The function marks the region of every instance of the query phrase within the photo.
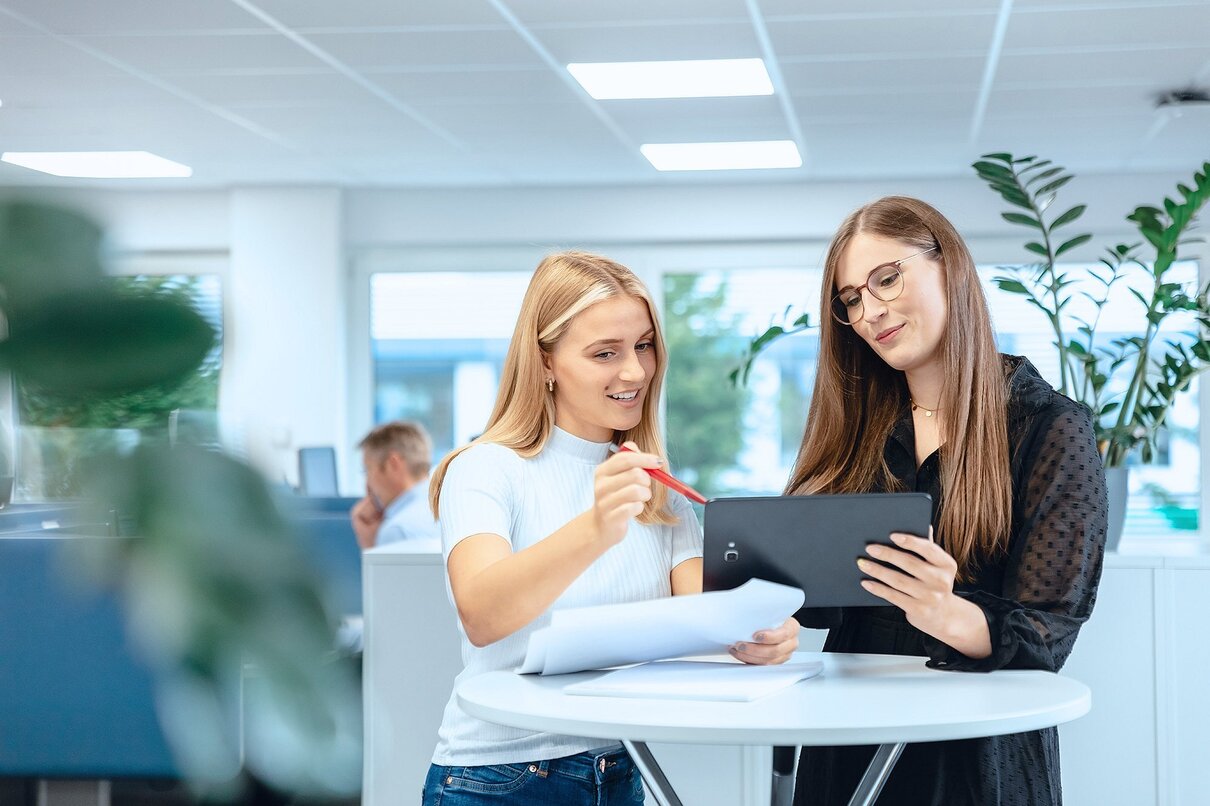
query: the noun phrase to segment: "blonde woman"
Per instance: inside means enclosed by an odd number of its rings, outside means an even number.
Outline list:
[[[1060,669],[1092,609],[1101,572],[1107,508],[1104,478],[1089,411],[1053,390],[1026,359],[997,353],[987,305],[968,249],[950,222],[927,203],[907,197],[887,197],[857,210],[840,226],[826,258],[817,377],[804,438],[787,492],[793,494],[923,490],[933,496],[935,541],[903,534],[890,535],[897,548],[873,548],[857,563],[870,578],[862,584],[888,606],[804,615],[810,626],[830,626],[825,650],[929,656],[929,666],[956,671],[986,671],[1005,668]],[[907,745],[877,801],[881,804],[1036,806],[1061,803],[1057,735],[1054,728],[999,737]],[[799,765],[795,804],[846,804],[872,756],[874,747],[805,748]]]
[[[496,402],[485,432],[468,446],[448,456],[432,475],[431,503],[440,520],[450,591],[460,619],[465,667],[458,679],[520,665],[530,633],[547,623],[552,609],[643,600],[701,591],[701,534],[689,502],[652,481],[645,470],[665,463],[656,412],[667,358],[658,319],[646,289],[630,270],[601,256],[570,252],[544,258],[529,284],[506,359]],[[642,782],[621,744],[510,728],[480,721],[463,712],[451,694],[424,791],[423,806],[465,806],[469,804],[637,804],[643,801]],[[781,663],[797,646],[798,624],[792,620],[731,649],[733,656],[750,663]],[[610,443],[625,443],[635,451],[610,455]]]

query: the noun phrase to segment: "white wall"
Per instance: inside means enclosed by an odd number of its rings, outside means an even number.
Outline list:
[[[1019,243],[1021,228],[1003,221],[999,214],[1006,204],[972,174],[970,178],[850,182],[657,186],[450,190],[363,190],[347,192],[346,233],[350,249],[423,244],[547,244],[827,239],[849,210],[885,194],[917,195],[941,209],[968,238],[1007,236]],[[1088,202],[1091,206],[1081,224],[1099,233],[1122,233],[1133,229],[1122,218],[1140,203],[1158,203],[1185,175],[1080,176],[1063,190],[1068,203]]]

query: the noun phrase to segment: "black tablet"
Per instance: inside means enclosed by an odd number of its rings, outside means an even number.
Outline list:
[[[707,591],[732,589],[755,577],[800,588],[806,593],[804,607],[886,606],[888,602],[865,591],[859,583],[865,577],[855,563],[870,542],[891,545],[890,532],[903,532],[928,537],[932,511],[931,497],[924,493],[897,493],[893,494],[850,494],[711,499],[705,506],[703,590]]]

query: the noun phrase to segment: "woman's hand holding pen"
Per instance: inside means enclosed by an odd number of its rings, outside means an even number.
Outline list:
[[[867,553],[876,560],[889,564],[891,568],[863,558],[857,561],[862,572],[873,579],[862,580],[863,588],[903,610],[909,623],[921,631],[938,639],[971,658],[985,657],[991,653],[990,635],[982,609],[953,593],[958,564],[942,547],[933,542],[931,532],[928,539],[902,533],[893,533],[889,536],[898,548],[874,544],[867,547]]]
[[[663,461],[656,455],[639,452],[635,443],[627,442],[628,451],[615,453],[600,465],[595,472],[593,518],[599,536],[609,546],[620,543],[629,528],[630,521],[641,513],[646,503],[652,496],[652,479],[643,468],[657,468]]]
[[[771,665],[785,663],[797,649],[800,625],[792,616],[777,628],[758,631],[750,642],[740,642],[729,648],[730,655],[743,662],[755,665]]]

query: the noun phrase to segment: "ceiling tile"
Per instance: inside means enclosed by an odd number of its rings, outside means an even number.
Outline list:
[[[1120,47],[1124,50],[1150,46],[1173,46],[1206,47],[1206,32],[1210,30],[1210,3],[1200,3],[1195,6],[1150,5],[1136,8],[1098,8],[1086,10],[1045,10],[1014,13],[1010,18],[1004,44],[1005,49],[1034,48],[1066,48],[1074,50],[1109,46]]]
[[[841,94],[851,91],[888,91],[902,88],[912,90],[946,87],[980,87],[986,58],[970,56],[951,58],[920,57],[872,59],[856,61],[804,62],[782,64],[782,73],[791,94],[796,97],[818,94]]]
[[[914,91],[853,93],[837,95],[820,95],[795,99],[795,109],[803,120],[813,123],[834,122],[838,123],[861,122],[874,124],[885,123],[900,131],[902,136],[913,135],[914,127],[936,117],[965,120],[968,128],[977,100],[977,87],[940,92],[925,88]]]
[[[214,69],[269,69],[312,68],[321,65],[315,57],[278,33],[235,35],[91,36],[79,37],[80,42],[145,72],[156,74]]]
[[[328,69],[322,69],[315,72],[301,75],[292,73],[228,75],[200,74],[172,74],[165,77],[170,83],[208,102],[232,109],[251,106],[278,106],[339,99],[349,97],[365,96],[366,92],[346,76]]]
[[[902,0],[865,0],[858,4],[848,0],[760,0],[759,5],[764,15],[771,20],[783,17],[806,17],[826,15],[830,16],[858,18],[878,15],[903,17],[926,15],[932,13],[946,13],[976,11],[996,12],[1002,0],[916,0],[909,2]]]
[[[545,99],[560,100],[575,100],[575,91],[545,66],[533,68],[503,68],[468,71],[451,70],[399,72],[372,72],[368,75],[377,84],[407,103],[422,102],[442,105],[471,104],[494,106],[521,101]]]
[[[11,120],[9,116],[23,111],[50,108],[64,109],[85,108],[96,104],[98,99],[104,99],[104,104],[113,109],[121,109],[129,106],[178,105],[180,100],[165,90],[128,75],[99,71],[91,73],[81,73],[66,81],[62,76],[37,73],[25,75],[18,81],[7,82],[2,99],[4,120]]]
[[[1158,89],[1187,85],[1210,58],[1210,46],[1067,53],[1022,53],[1010,50],[1002,53],[996,76],[997,86],[1030,84],[1040,86],[1113,83],[1125,86],[1149,86]]]
[[[947,16],[940,24],[938,19],[925,17],[887,18],[860,20],[824,20],[780,23],[770,27],[770,38],[779,59],[792,59],[797,56],[819,57],[825,55],[877,54],[881,56],[899,53],[917,54],[934,52],[940,54],[958,51],[970,56],[972,50],[979,54],[990,45],[995,23],[995,14]]]
[[[747,22],[698,22],[691,24],[659,24],[640,26],[603,26],[588,28],[551,28],[534,32],[538,39],[561,63],[592,62],[749,58],[759,57],[763,55],[752,28]]]
[[[481,138],[491,139],[513,135],[546,139],[553,138],[566,138],[570,143],[581,142],[586,150],[590,138],[596,138],[599,133],[604,143],[613,139],[599,119],[585,105],[575,102],[519,102],[495,109],[489,116],[473,105],[417,105],[418,109],[436,123],[468,142]]]
[[[511,30],[505,31],[440,31],[418,32],[326,33],[308,34],[307,40],[344,63],[359,69],[366,69],[428,65],[493,65],[523,67],[540,67],[541,62],[528,45]]]
[[[59,34],[121,34],[125,33],[239,30],[265,30],[265,25],[247,12],[231,2],[199,2],[195,0],[135,0],[99,2],[81,2],[77,0],[5,0],[5,6]]]
[[[329,0],[251,0],[255,6],[288,27],[296,29],[322,28],[326,29],[444,25],[474,26],[495,25],[507,27],[499,14],[484,0],[440,0],[436,3],[413,0],[346,0],[340,3]]]
[[[17,36],[0,36],[0,92],[21,77],[28,75],[39,75],[61,77],[99,73],[115,75],[123,71],[79,49],[50,37],[39,35],[21,35]]]
[[[988,118],[1028,116],[1033,115],[1040,119],[1047,118],[1054,113],[1073,112],[1087,112],[1109,114],[1132,114],[1149,113],[1154,107],[1154,92],[1142,87],[1106,87],[1059,88],[1033,87],[1023,89],[1005,89],[998,87],[993,90],[988,98],[987,113]]]
[[[655,2],[648,0],[575,0],[571,2],[551,2],[547,0],[503,0],[503,4],[528,26],[555,24],[635,23],[640,24],[661,20],[686,22],[707,19],[727,19],[746,22],[749,18],[744,0],[662,0]]]

